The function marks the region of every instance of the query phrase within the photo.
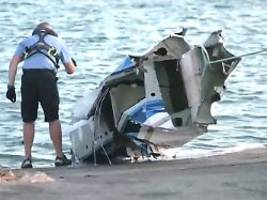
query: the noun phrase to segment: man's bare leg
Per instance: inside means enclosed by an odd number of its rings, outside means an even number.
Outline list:
[[[23,127],[24,144],[25,152],[25,159],[31,159],[31,151],[34,138],[34,122],[24,122]]]
[[[56,121],[49,122],[49,127],[50,137],[53,142],[54,148],[55,148],[56,156],[59,157],[63,157],[62,148],[62,133],[61,124],[59,120],[54,120]]]

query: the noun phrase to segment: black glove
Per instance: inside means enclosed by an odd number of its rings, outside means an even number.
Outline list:
[[[16,96],[15,87],[10,85],[8,85],[8,89],[6,93],[6,97],[13,103],[16,102]]]
[[[72,58],[71,59],[75,67],[77,67],[77,65],[76,61]]]

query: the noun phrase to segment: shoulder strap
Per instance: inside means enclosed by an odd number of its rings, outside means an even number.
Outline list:
[[[39,32],[38,35],[39,39],[36,43],[31,46],[26,48],[25,51],[24,55],[24,59],[27,59],[33,55],[37,54],[38,53],[42,54],[48,58],[53,63],[56,68],[59,68],[59,61],[60,57],[58,53],[56,48],[46,43],[44,39],[47,34],[48,36],[48,33],[44,32]]]

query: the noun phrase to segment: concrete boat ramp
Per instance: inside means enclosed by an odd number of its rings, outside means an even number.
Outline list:
[[[199,200],[203,199],[208,200],[238,200],[240,199],[267,200],[267,149],[257,149],[219,156],[210,157],[195,159],[190,159],[161,162],[153,162],[133,164],[123,164],[108,166],[85,166],[77,168],[53,168],[43,169],[15,170],[1,169],[0,200],[84,200],[95,200],[99,199],[112,200],[140,200],[138,199],[154,200],[173,199]]]

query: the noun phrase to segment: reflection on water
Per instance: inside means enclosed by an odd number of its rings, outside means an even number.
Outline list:
[[[53,24],[60,36],[65,39],[70,50],[77,61],[78,65],[77,73],[72,76],[66,75],[62,68],[59,72],[59,86],[61,98],[60,115],[63,127],[69,126],[71,109],[77,98],[81,97],[85,92],[96,87],[102,78],[114,70],[120,63],[126,54],[139,54],[149,48],[163,37],[184,27],[188,28],[187,37],[189,44],[200,44],[207,38],[209,33],[218,29],[222,29],[226,42],[226,47],[237,55],[261,49],[266,46],[267,36],[267,16],[266,12],[267,2],[263,0],[232,1],[230,5],[228,0],[218,1],[198,1],[188,0],[182,1],[178,0],[134,1],[127,0],[119,1],[114,0],[86,1],[77,2],[69,0],[42,1],[26,0],[22,2],[14,0],[0,0],[1,5],[0,10],[0,50],[1,54],[0,59],[0,88],[2,89],[0,107],[2,112],[0,116],[0,165],[14,167],[19,167],[23,154],[22,134],[20,114],[20,97],[14,105],[5,100],[5,93],[8,63],[19,41],[31,33],[34,26],[41,21],[48,21]],[[266,100],[267,83],[265,84],[267,75],[266,60],[266,55],[257,55],[250,57],[244,58],[226,84],[228,89],[225,93],[220,103],[214,105],[212,109],[214,115],[218,120],[218,124],[211,127],[209,133],[183,147],[186,151],[190,150],[205,149],[211,151],[221,149],[225,149],[244,144],[251,144],[255,143],[266,144],[267,133]],[[53,166],[54,154],[47,128],[47,124],[43,123],[43,115],[40,109],[38,120],[36,124],[36,136],[33,148],[34,166]],[[70,145],[68,136],[64,134],[64,151],[69,151]],[[21,71],[19,69],[16,81],[17,94],[19,98],[20,78]]]

